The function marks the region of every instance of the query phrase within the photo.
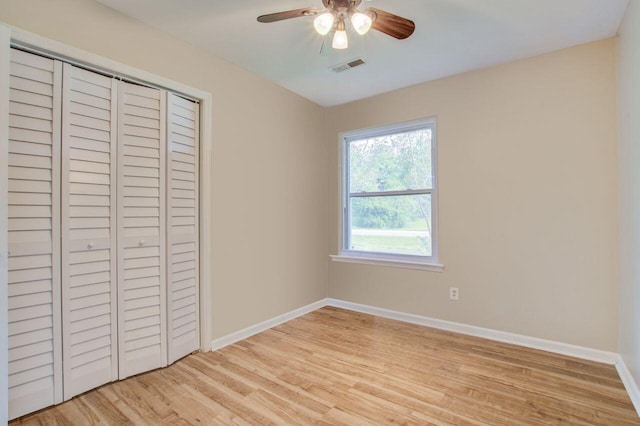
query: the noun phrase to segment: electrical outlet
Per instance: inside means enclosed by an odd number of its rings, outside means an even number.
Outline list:
[[[459,300],[459,289],[456,287],[450,287],[450,300],[454,300],[455,301]]]

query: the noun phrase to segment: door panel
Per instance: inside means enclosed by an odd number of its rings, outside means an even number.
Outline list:
[[[117,149],[116,144],[116,105],[117,99],[116,80],[65,64],[63,80],[62,145],[62,235],[63,324],[64,398],[68,399],[80,393],[117,379],[117,309],[116,286],[116,198],[115,169]]]
[[[62,347],[60,313],[60,196],[58,183],[60,176],[60,125],[62,66],[60,62],[12,49],[11,62],[9,137],[8,227],[9,253],[8,265],[9,397],[9,417],[14,418],[62,401]]]
[[[198,129],[199,105],[173,94],[168,94],[167,131],[168,156],[167,161],[167,245],[168,249],[167,264],[167,275],[169,364],[200,348],[199,302],[198,199],[198,184],[199,150]]]
[[[119,86],[118,129],[119,161],[118,168],[118,252],[119,272],[118,276],[119,330],[119,379],[167,365],[166,315],[165,226],[164,210],[149,205],[162,206],[165,202],[164,158],[166,149],[165,132],[165,96],[158,90],[120,81]]]

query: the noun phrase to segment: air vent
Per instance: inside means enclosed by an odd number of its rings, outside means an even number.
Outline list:
[[[364,60],[360,58],[349,61],[349,62],[341,64],[330,67],[331,70],[337,73],[339,73],[365,64]]]

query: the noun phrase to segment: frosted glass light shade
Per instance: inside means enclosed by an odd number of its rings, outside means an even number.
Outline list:
[[[334,17],[332,13],[327,12],[319,15],[315,18],[314,23],[314,27],[317,32],[321,35],[325,35],[331,30],[334,21]]]
[[[351,16],[351,22],[354,28],[358,34],[363,35],[368,32],[372,25],[372,19],[367,15],[363,13],[357,12]]]
[[[337,30],[335,33],[332,44],[333,49],[347,49],[348,47],[348,41],[347,34],[345,30]]]

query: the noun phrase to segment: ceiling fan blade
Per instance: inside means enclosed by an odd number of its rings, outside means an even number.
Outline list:
[[[318,12],[318,10],[314,8],[302,8],[300,9],[292,10],[269,14],[258,16],[257,20],[262,23],[269,23],[288,19],[316,15]]]
[[[373,21],[372,28],[393,37],[397,39],[405,39],[412,35],[415,29],[415,22],[376,8],[370,8],[366,10],[375,13],[375,18]]]

